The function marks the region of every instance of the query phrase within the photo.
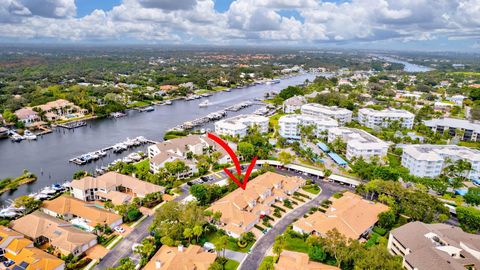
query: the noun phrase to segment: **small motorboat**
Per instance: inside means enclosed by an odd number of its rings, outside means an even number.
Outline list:
[[[164,104],[167,105],[172,105],[172,101],[168,100],[167,101],[166,100]]]
[[[207,107],[211,104],[210,103],[208,99],[199,104],[199,107]]]
[[[37,135],[35,135],[35,134],[28,130],[27,129],[24,133],[24,138],[28,140],[35,140],[37,139]]]

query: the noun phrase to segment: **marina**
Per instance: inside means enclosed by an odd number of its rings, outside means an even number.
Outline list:
[[[154,111],[147,113],[130,110],[120,114],[120,118],[108,118],[88,120],[88,125],[82,128],[72,129],[56,129],[50,134],[38,137],[36,143],[11,143],[9,139],[0,140],[0,178],[4,178],[19,174],[25,168],[37,175],[38,179],[34,183],[23,185],[13,192],[6,192],[0,196],[1,202],[23,195],[27,195],[49,185],[71,180],[74,173],[79,170],[79,165],[68,161],[74,157],[80,156],[95,149],[100,150],[108,146],[112,146],[129,138],[134,138],[141,136],[156,141],[161,141],[165,132],[188,121],[201,118],[209,115],[219,119],[226,116],[222,112],[227,108],[246,101],[250,101],[252,105],[236,112],[231,110],[227,112],[229,117],[239,114],[252,113],[260,108],[260,102],[254,102],[255,99],[261,99],[266,92],[278,91],[290,85],[302,84],[307,79],[312,80],[316,75],[305,73],[294,77],[283,79],[277,84],[268,85],[263,84],[236,89],[232,89],[231,92],[219,91],[208,97],[211,105],[204,108],[197,106],[205,99],[200,99],[189,101],[178,99],[171,101],[172,104],[167,106],[167,100],[161,105],[156,106]],[[102,167],[106,167],[114,161],[139,151],[146,152],[147,144],[127,149],[120,153],[108,151],[107,156],[81,165],[81,169],[93,173]],[[195,127],[200,130],[213,130],[213,119]]]
[[[115,153],[120,153],[129,149],[130,148],[137,147],[147,143],[154,144],[159,142],[149,140],[142,136],[138,136],[137,138],[131,139],[128,138],[124,141],[111,146],[106,147],[95,151],[80,155],[69,160],[69,162],[79,165],[84,165],[87,163],[106,157],[109,151],[113,151]],[[125,163],[130,163],[129,161]]]

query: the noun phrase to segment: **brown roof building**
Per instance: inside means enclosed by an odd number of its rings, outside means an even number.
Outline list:
[[[88,176],[81,179],[72,181],[71,186],[73,196],[78,199],[88,201],[107,199],[114,197],[124,200],[126,198],[119,198],[118,192],[124,193],[130,195],[131,198],[138,197],[142,198],[151,193],[164,192],[165,188],[133,177],[117,173],[118,172],[109,172],[96,178]],[[113,192],[112,196],[106,195]]]
[[[429,270],[429,269],[442,270],[480,269],[480,235],[476,235],[463,232],[460,228],[445,224],[427,224],[417,221],[404,225],[391,231],[389,236],[388,249],[392,254],[404,257],[403,265],[406,269]]]
[[[97,238],[95,235],[86,232],[74,227],[73,225],[67,222],[50,216],[39,211],[36,211],[12,222],[12,229],[21,233],[31,239],[37,244],[49,243],[53,247],[58,249],[63,254],[69,255],[67,254],[79,255],[81,254],[97,243]]]
[[[88,203],[84,201],[73,198],[69,196],[61,196],[51,201],[44,201],[40,209],[45,213],[55,217],[62,217],[62,219],[75,223],[81,224],[88,227],[88,231],[92,231],[97,224],[106,225],[113,228],[122,224],[122,216],[100,208],[93,203]]]
[[[204,251],[200,246],[194,245],[190,245],[187,249],[182,246],[176,247],[171,247],[163,245],[142,270],[208,270],[209,266],[216,260],[216,254]]]
[[[341,198],[337,199],[331,198],[333,202],[332,204],[325,213],[318,211],[306,218],[303,218],[297,221],[293,225],[293,230],[300,233],[313,233],[319,235],[324,235],[330,230],[335,228],[346,237],[353,239],[358,239],[372,228],[378,220],[378,215],[383,212],[388,211],[388,207],[382,204],[373,202],[366,200],[359,196],[350,192],[345,192]]]
[[[340,268],[320,263],[310,261],[309,256],[304,253],[295,252],[291,251],[282,251],[282,253],[280,254],[278,262],[274,266],[274,270],[294,270],[292,269],[299,270],[340,270]]]
[[[21,238],[13,239],[3,250],[3,256],[9,260],[13,261],[15,263],[9,266],[9,269],[34,270],[63,270],[65,266],[64,261],[37,248],[35,248],[33,242],[27,239],[23,238],[23,234]],[[6,228],[0,226],[0,231]]]
[[[253,228],[256,223],[258,223],[261,215],[268,215],[270,212],[270,206],[277,201],[283,201],[287,196],[302,187],[305,183],[304,179],[297,177],[290,177],[270,172],[268,172],[248,182],[248,188],[245,190],[241,189],[237,189],[214,203],[208,210],[215,212],[221,211],[222,215],[220,221],[223,225],[221,229],[225,229],[228,234],[233,237],[238,237],[243,233],[247,232]]]

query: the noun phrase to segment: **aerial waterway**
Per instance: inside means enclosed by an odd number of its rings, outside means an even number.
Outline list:
[[[172,105],[155,106],[155,110],[151,112],[128,111],[126,117],[114,119],[99,119],[88,121],[85,127],[69,130],[58,128],[52,133],[39,137],[37,141],[23,141],[19,143],[13,143],[9,140],[0,140],[0,179],[20,175],[23,169],[27,169],[38,176],[38,180],[32,184],[21,186],[14,192],[4,194],[0,196],[0,205],[9,199],[39,191],[43,187],[53,184],[71,180],[73,173],[79,170],[86,170],[92,172],[96,169],[106,165],[135,151],[145,150],[147,145],[137,147],[118,154],[111,152],[106,156],[96,161],[81,166],[68,162],[74,157],[111,146],[123,141],[141,136],[154,141],[161,141],[166,131],[187,121],[195,119],[245,101],[263,98],[265,93],[273,91],[277,92],[291,85],[298,85],[315,78],[316,74],[305,73],[295,76],[281,79],[279,83],[269,85],[263,84],[251,86],[239,89],[233,89],[229,92],[217,92],[208,98],[211,104],[208,108],[198,106],[204,99],[190,100],[192,101],[178,100],[174,101]],[[235,112],[228,112],[227,117],[252,112],[258,109],[258,104]],[[212,123],[208,123],[205,127],[212,127]]]
[[[404,71],[407,72],[415,73],[418,72],[427,72],[433,70],[432,68],[426,66],[415,64],[405,61],[393,57],[380,55],[375,55],[378,57],[388,62],[402,64],[404,65]]]

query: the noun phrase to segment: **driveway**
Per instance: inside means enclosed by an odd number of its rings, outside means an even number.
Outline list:
[[[116,266],[120,260],[125,257],[129,257],[135,260],[137,257],[137,255],[133,253],[132,248],[133,244],[141,242],[144,238],[148,237],[150,232],[149,228],[153,221],[155,216],[149,216],[135,228],[123,239],[106,255],[102,259],[94,268],[100,270],[105,269]],[[174,199],[176,201],[180,201],[184,199],[188,194],[188,186],[184,184],[181,188],[183,193],[179,196]]]
[[[234,260],[240,262],[244,260],[244,259],[247,255],[246,253],[238,252],[226,249],[225,252],[225,256],[226,258]],[[223,251],[222,251],[218,253],[220,254],[218,255],[223,255]]]
[[[294,210],[286,215],[275,225],[260,239],[255,244],[253,248],[237,270],[252,270],[258,268],[268,249],[273,245],[275,237],[283,233],[289,225],[293,223],[295,219],[301,218],[305,214],[314,206],[318,206],[322,201],[331,197],[333,193],[345,189],[345,187],[339,185],[328,183],[321,183],[322,192],[312,200]]]

